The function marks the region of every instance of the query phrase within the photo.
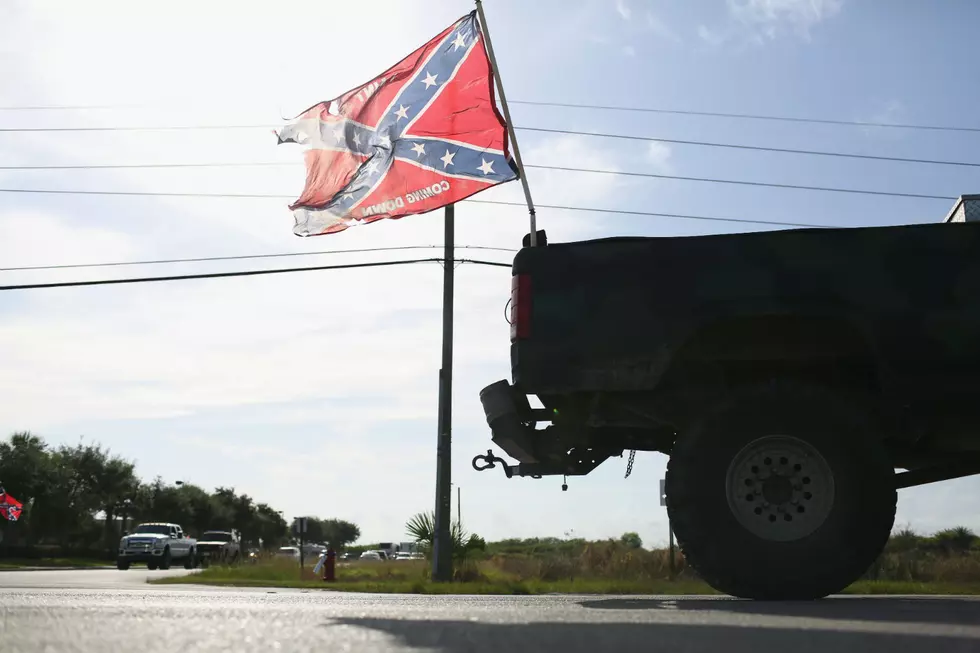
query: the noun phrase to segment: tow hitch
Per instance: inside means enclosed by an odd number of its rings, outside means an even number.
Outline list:
[[[499,462],[504,471],[507,478],[511,478],[515,473],[519,476],[528,476],[539,479],[542,478],[540,474],[525,473],[521,470],[522,464],[510,465],[502,458],[495,456],[491,448],[485,455],[476,455],[472,461],[473,468],[477,471],[482,471],[495,468]]]

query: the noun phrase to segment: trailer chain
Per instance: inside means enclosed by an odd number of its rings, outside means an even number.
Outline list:
[[[627,468],[624,478],[629,478],[632,472],[635,459],[636,451],[635,449],[630,451],[630,453],[628,461]]]

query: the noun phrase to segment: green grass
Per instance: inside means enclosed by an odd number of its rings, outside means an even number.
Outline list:
[[[235,587],[266,587],[325,590],[347,592],[402,594],[506,595],[575,594],[607,594],[630,595],[661,594],[718,594],[715,590],[698,581],[622,581],[598,579],[586,579],[562,581],[512,580],[500,579],[464,582],[435,583],[426,578],[381,580],[373,579],[349,580],[342,576],[335,582],[297,578],[265,580],[252,577],[246,578],[205,576],[201,574],[157,579],[149,582],[156,584],[200,584]]]
[[[880,595],[980,595],[980,583],[974,582],[952,582],[938,581],[924,582],[902,581],[858,581],[845,590],[843,594]]]
[[[425,562],[361,563],[347,563],[337,566],[337,582],[325,582],[314,576],[310,566],[301,573],[297,564],[275,560],[230,567],[211,567],[193,575],[156,579],[150,582],[161,584],[200,584],[239,587],[267,587],[326,590],[350,592],[407,594],[513,595],[568,594],[668,595],[720,594],[702,581],[685,577],[677,580],[649,577],[637,579],[586,577],[547,579],[504,571],[491,560],[469,565],[461,580],[453,583],[433,583],[429,578],[429,567]],[[845,590],[845,594],[882,595],[932,595],[941,594],[980,595],[980,583],[950,582],[860,581]]]
[[[90,567],[95,568],[109,565],[110,563],[104,560],[85,559],[77,558],[50,558],[28,559],[0,559],[0,569],[15,569],[35,567],[48,567],[52,568],[73,567]]]

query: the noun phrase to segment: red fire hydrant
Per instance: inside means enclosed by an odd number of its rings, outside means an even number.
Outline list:
[[[332,547],[328,547],[324,564],[323,577],[323,581],[328,582],[332,582],[336,580],[335,571],[336,557],[336,553]]]

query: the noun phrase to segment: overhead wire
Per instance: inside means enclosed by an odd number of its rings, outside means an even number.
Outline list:
[[[561,171],[651,178],[719,184],[739,185],[824,192],[829,192],[939,200],[956,200],[956,196],[941,195],[823,186],[817,186],[716,178],[687,176],[575,167],[525,164],[525,168]],[[137,191],[89,191],[77,190],[0,188],[0,192],[13,193],[49,193],[111,195],[184,196],[197,197],[278,198],[286,198],[290,196],[246,193],[229,194],[185,193]]]
[[[97,263],[21,266],[13,267],[0,267],[0,272],[13,272],[113,267],[142,265],[175,264],[268,259],[291,257],[316,256],[339,254],[369,253],[426,249],[440,249],[444,245],[414,245],[410,246],[401,246],[362,248],[343,250],[323,250],[308,252],[295,252],[247,255],[237,255],[148,260],[103,262]],[[515,253],[517,249],[486,246],[460,245],[455,245],[455,249],[466,249]]]
[[[914,130],[980,133],[980,127],[957,125],[944,125],[917,123],[902,123],[868,120],[851,120],[737,112],[706,111],[652,107],[544,101],[509,99],[509,104],[531,106],[636,113],[674,115],[760,121],[772,121],[793,123]],[[23,111],[53,111],[116,110],[158,108],[160,104],[78,104],[74,105],[40,105],[0,106],[0,111],[18,112]]]
[[[756,145],[599,132],[538,127],[514,126],[518,131],[581,136],[715,148],[852,159],[961,167],[980,167],[980,162],[864,154],[858,153]],[[171,125],[167,126],[109,126],[87,127],[32,127],[0,128],[0,133],[135,131],[149,131],[274,128],[276,125]],[[0,170],[81,169],[214,167],[298,165],[286,162],[258,162],[250,163],[230,162],[226,163],[116,164],[87,164],[50,166],[38,165],[1,165]]]
[[[641,216],[738,223],[793,227],[831,228],[834,226],[820,224],[706,216],[602,208],[598,207],[580,207],[564,205],[541,204],[535,203],[536,208]],[[289,199],[293,196],[270,194],[251,194],[175,192],[163,191],[158,192],[146,191],[100,191],[49,189],[12,189],[0,188],[0,192],[77,195],[171,197],[249,199]],[[462,203],[468,203],[510,206],[526,206],[526,203],[491,200],[483,200],[467,198]]]
[[[344,269],[367,268],[444,262],[443,258],[427,258],[390,261],[370,262],[319,266],[250,270],[143,277],[36,283],[9,285],[0,285],[0,291],[6,291],[112,285],[192,280],[254,276]],[[454,259],[454,263],[463,263],[497,267],[511,267],[510,263],[469,259]]]

